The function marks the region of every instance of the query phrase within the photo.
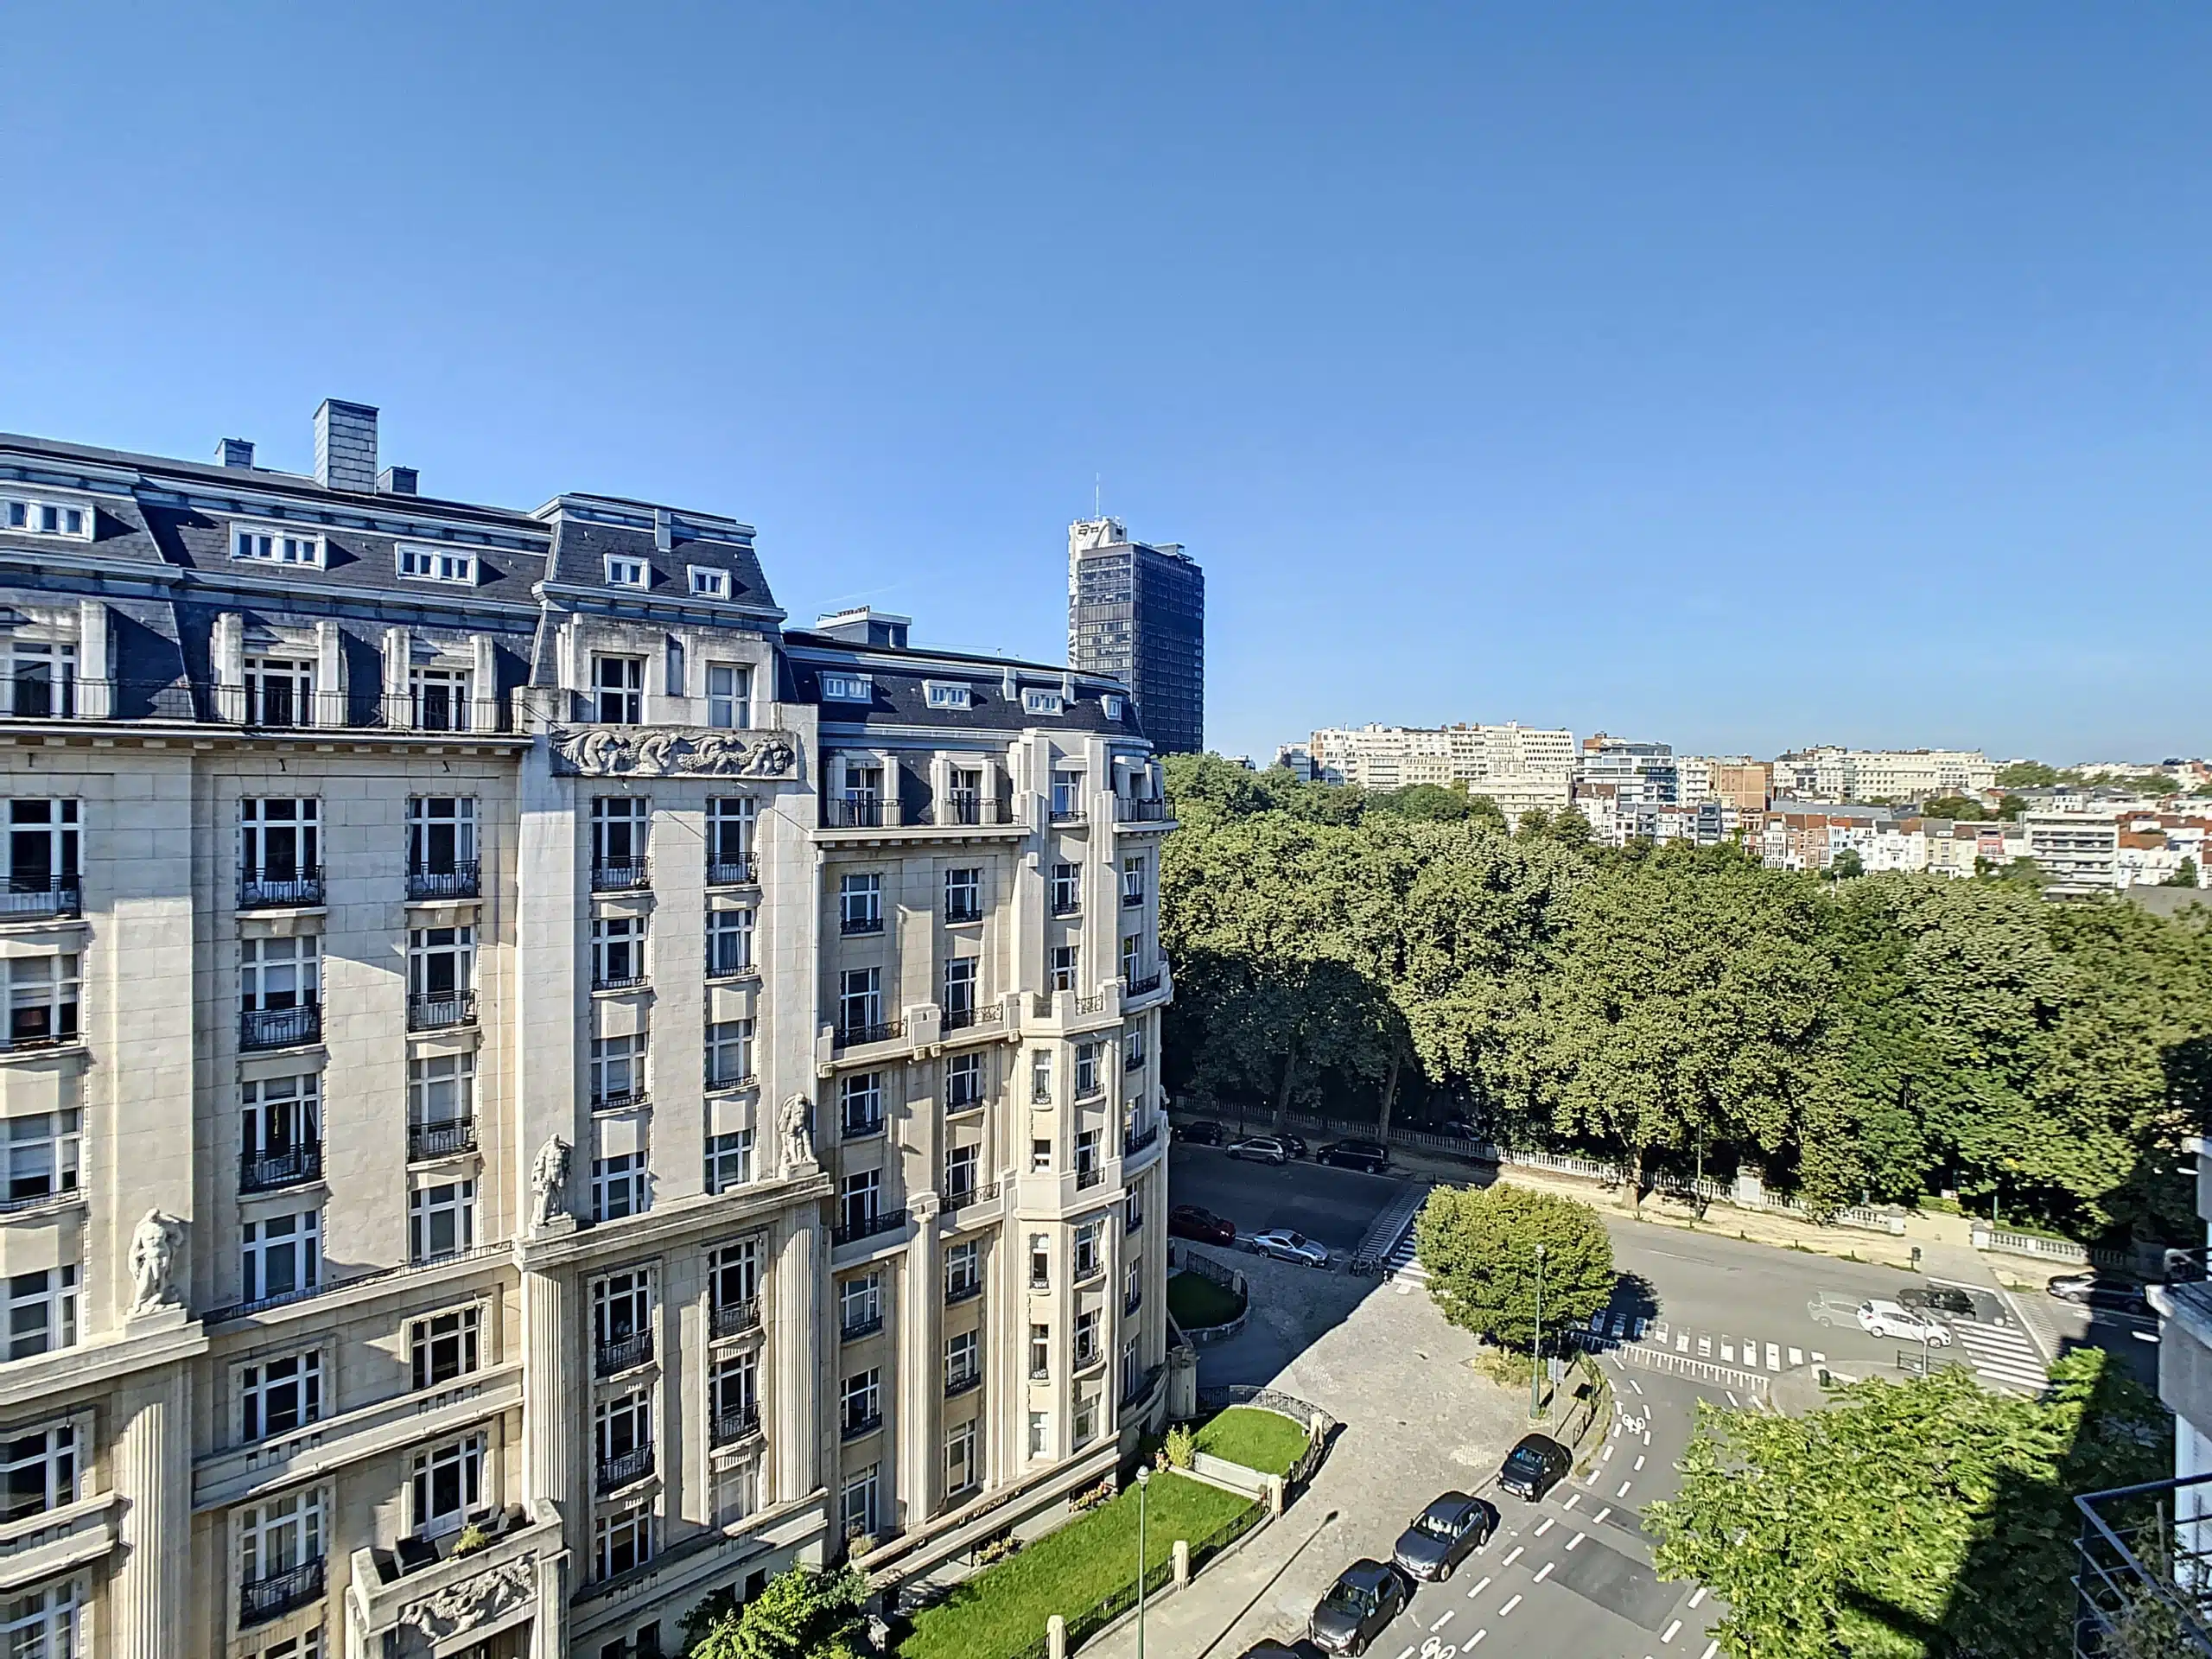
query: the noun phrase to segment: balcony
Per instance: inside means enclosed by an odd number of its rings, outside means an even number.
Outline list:
[[[749,1404],[715,1414],[711,1426],[712,1444],[718,1446],[733,1444],[758,1435],[760,1432],[760,1414],[758,1406]]]
[[[1159,1123],[1155,1122],[1145,1128],[1125,1133],[1123,1142],[1123,1154],[1125,1158],[1133,1158],[1154,1146],[1160,1139],[1160,1130]]]
[[[965,791],[952,791],[929,813],[927,822],[941,827],[998,827],[1012,823],[1010,809],[1000,802]]]
[[[944,1388],[944,1395],[947,1399],[955,1398],[980,1388],[984,1379],[981,1369],[977,1366],[954,1372],[947,1376]]]
[[[965,1209],[994,1202],[998,1199],[1001,1191],[1000,1183],[994,1181],[978,1185],[961,1185],[950,1187],[946,1192],[944,1201],[944,1211],[949,1219]]]
[[[199,688],[182,682],[73,678],[54,679],[20,676],[0,678],[0,719],[22,720],[76,719],[162,720],[190,723],[203,720]]]
[[[81,893],[79,878],[74,874],[52,877],[16,876],[10,879],[4,892],[0,892],[0,920],[78,917],[81,914]]]
[[[1130,1382],[1122,1395],[1121,1404],[1125,1408],[1140,1403],[1151,1396],[1165,1370],[1165,1365],[1163,1362],[1148,1368]]]
[[[591,988],[595,991],[620,991],[637,988],[647,983],[647,976],[643,971],[631,973],[613,973],[602,976],[594,973]]]
[[[1145,893],[1141,890],[1132,890],[1125,888],[1122,894],[1121,902],[1124,909],[1135,908],[1141,909],[1145,902]]]
[[[1141,1211],[1130,1211],[1125,1217],[1125,1234],[1135,1234],[1141,1230],[1145,1220]]]
[[[443,868],[410,868],[406,879],[406,896],[410,902],[475,899],[480,895],[480,864],[479,861],[456,861]]]
[[[1055,825],[1079,826],[1086,823],[1086,814],[1082,807],[1071,801],[1064,803],[1055,800],[1049,815],[1051,823]]]
[[[706,883],[709,887],[752,885],[757,880],[755,860],[750,854],[734,859],[718,861],[709,858],[706,867]]]
[[[1051,914],[1057,918],[1074,917],[1080,914],[1081,907],[1079,899],[1072,898],[1062,898],[1055,897],[1051,903]]]
[[[2075,1496],[2073,1501],[2079,1516],[2074,1653],[2077,1659],[2114,1659],[2118,1655],[2154,1651],[2168,1659],[2212,1655],[2212,1541],[2202,1519],[2209,1475],[2201,1475]]]
[[[264,1623],[320,1599],[325,1592],[326,1561],[318,1558],[241,1585],[239,1597],[239,1625],[246,1627]]]
[[[1115,804],[1115,816],[1116,823],[1157,823],[1165,821],[1167,805],[1163,799],[1116,796]]]
[[[1126,999],[1133,999],[1158,992],[1163,982],[1163,975],[1156,970],[1148,975],[1127,977],[1124,982],[1124,995]]]
[[[606,1496],[651,1476],[655,1469],[654,1449],[650,1442],[615,1456],[599,1459],[596,1468],[596,1490],[601,1496]]]
[[[270,1191],[321,1179],[322,1173],[322,1151],[319,1141],[257,1153],[249,1152],[241,1156],[238,1190],[243,1194]]]
[[[461,1155],[474,1151],[478,1144],[477,1129],[473,1116],[452,1120],[410,1124],[408,1134],[408,1156],[410,1162],[421,1162]]]
[[[17,1214],[79,1201],[83,1198],[83,1191],[76,1183],[76,1177],[73,1172],[57,1179],[49,1175],[46,1190],[11,1191],[0,1197],[0,1216]]]
[[[626,1337],[596,1344],[594,1350],[594,1375],[603,1380],[650,1363],[654,1356],[653,1335],[650,1330],[642,1330]]]
[[[1146,1063],[1146,1054],[1140,1049],[1132,1049],[1124,1053],[1123,1065],[1125,1072],[1141,1070]]]
[[[1104,1356],[1104,1348],[1094,1340],[1090,1342],[1078,1342],[1074,1347],[1072,1359],[1073,1368],[1076,1372],[1080,1373],[1103,1362]]]
[[[320,1003],[311,1001],[287,1008],[248,1008],[241,1011],[239,1047],[246,1051],[274,1050],[306,1045],[321,1040],[321,1020]]]
[[[644,1110],[649,1104],[649,1095],[644,1089],[591,1096],[591,1110],[594,1113],[606,1113]],[[714,1080],[710,1077],[708,1084],[714,1087]]]
[[[985,1103],[981,1090],[972,1086],[966,1086],[949,1092],[945,1105],[947,1114],[959,1114],[980,1109]]]
[[[947,1287],[944,1300],[946,1306],[957,1306],[980,1297],[984,1293],[984,1281],[979,1277],[967,1281],[956,1283]]]
[[[908,1209],[901,1208],[859,1216],[848,1215],[832,1228],[832,1244],[840,1246],[871,1238],[905,1227],[909,1217]]]
[[[825,798],[823,802],[823,827],[834,829],[867,829],[885,827],[887,817],[885,804],[880,798],[868,796],[849,796],[842,798]]]
[[[878,935],[884,931],[884,921],[880,913],[859,915],[846,915],[840,918],[840,935],[846,938]]]
[[[841,1049],[897,1039],[904,1035],[904,1020],[893,1020],[841,1026],[836,1029],[833,1046]]]
[[[744,1335],[760,1328],[760,1309],[759,1299],[755,1297],[732,1303],[715,1305],[710,1308],[710,1338],[720,1339]]]
[[[879,1111],[867,1116],[847,1116],[841,1122],[841,1139],[848,1141],[868,1138],[884,1133],[885,1119]]]
[[[1073,1268],[1073,1283],[1078,1287],[1087,1286],[1103,1275],[1105,1269],[1103,1256],[1094,1255],[1087,1259],[1078,1257]]]
[[[883,1423],[880,1410],[862,1414],[849,1415],[842,1421],[841,1438],[847,1442],[859,1439],[879,1430]]]
[[[1076,1185],[1078,1190],[1086,1190],[1098,1185],[1104,1181],[1106,1172],[1103,1166],[1095,1166],[1086,1168],[1078,1168],[1076,1176]]]
[[[410,995],[407,1004],[407,1028],[410,1031],[436,1030],[474,1025],[477,1020],[477,995],[473,989],[425,995]]]
[[[649,861],[644,858],[601,861],[594,863],[591,872],[591,887],[594,892],[618,892],[648,888],[651,885]]]
[[[858,1341],[880,1332],[884,1325],[883,1314],[879,1311],[841,1324],[840,1330],[840,1343]]]
[[[1144,1300],[1143,1291],[1140,1288],[1124,1297],[1123,1308],[1125,1317],[1133,1316],[1138,1313],[1141,1307]]]
[[[983,920],[983,912],[979,906],[971,905],[952,906],[948,905],[944,918],[948,925],[976,923]]]
[[[757,1072],[752,1069],[740,1070],[735,1069],[720,1070],[710,1066],[704,1074],[704,1088],[709,1092],[728,1091],[753,1086],[757,1081]],[[641,1104],[645,1097],[641,1094],[635,1097]]]
[[[317,866],[241,870],[238,881],[237,909],[243,910],[318,906],[326,903],[323,869]]]

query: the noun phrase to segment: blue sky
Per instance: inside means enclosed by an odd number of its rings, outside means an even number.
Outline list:
[[[1065,650],[1065,525],[1103,497],[1140,537],[1184,542],[1209,573],[1209,732],[1217,748],[1261,753],[1319,723],[1517,719],[1762,753],[1799,742],[1965,744],[2056,760],[2202,753],[2207,579],[2212,12],[2200,6],[1044,6],[579,7],[13,7],[0,118],[11,229],[0,245],[0,427],[200,457],[224,434],[257,439],[265,464],[307,468],[313,406],[328,394],[381,405],[385,459],[421,467],[425,490],[529,506],[564,488],[597,488],[732,512],[756,524],[772,582],[795,620],[857,598],[912,613],[924,639],[1056,657]]]

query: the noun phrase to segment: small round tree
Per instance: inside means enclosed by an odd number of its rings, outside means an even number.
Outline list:
[[[1536,1342],[1538,1246],[1542,1246],[1542,1321],[1547,1332],[1586,1320],[1607,1305],[1615,1284],[1611,1238],[1592,1207],[1552,1193],[1500,1183],[1484,1189],[1435,1188],[1416,1222],[1417,1250],[1433,1298],[1449,1321],[1503,1347],[1529,1352]]]

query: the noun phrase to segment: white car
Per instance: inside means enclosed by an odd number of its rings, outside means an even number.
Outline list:
[[[1951,1332],[1942,1323],[1891,1300],[1874,1300],[1861,1303],[1857,1312],[1858,1323],[1868,1334],[1946,1348],[1953,1342]]]
[[[1252,1236],[1246,1243],[1246,1249],[1277,1259],[1325,1268],[1329,1262],[1329,1251],[1325,1246],[1292,1230],[1285,1228],[1271,1230]]]

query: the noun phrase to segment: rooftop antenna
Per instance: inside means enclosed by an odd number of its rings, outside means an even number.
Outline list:
[[[1103,474],[1094,474],[1094,520],[1103,518]]]

